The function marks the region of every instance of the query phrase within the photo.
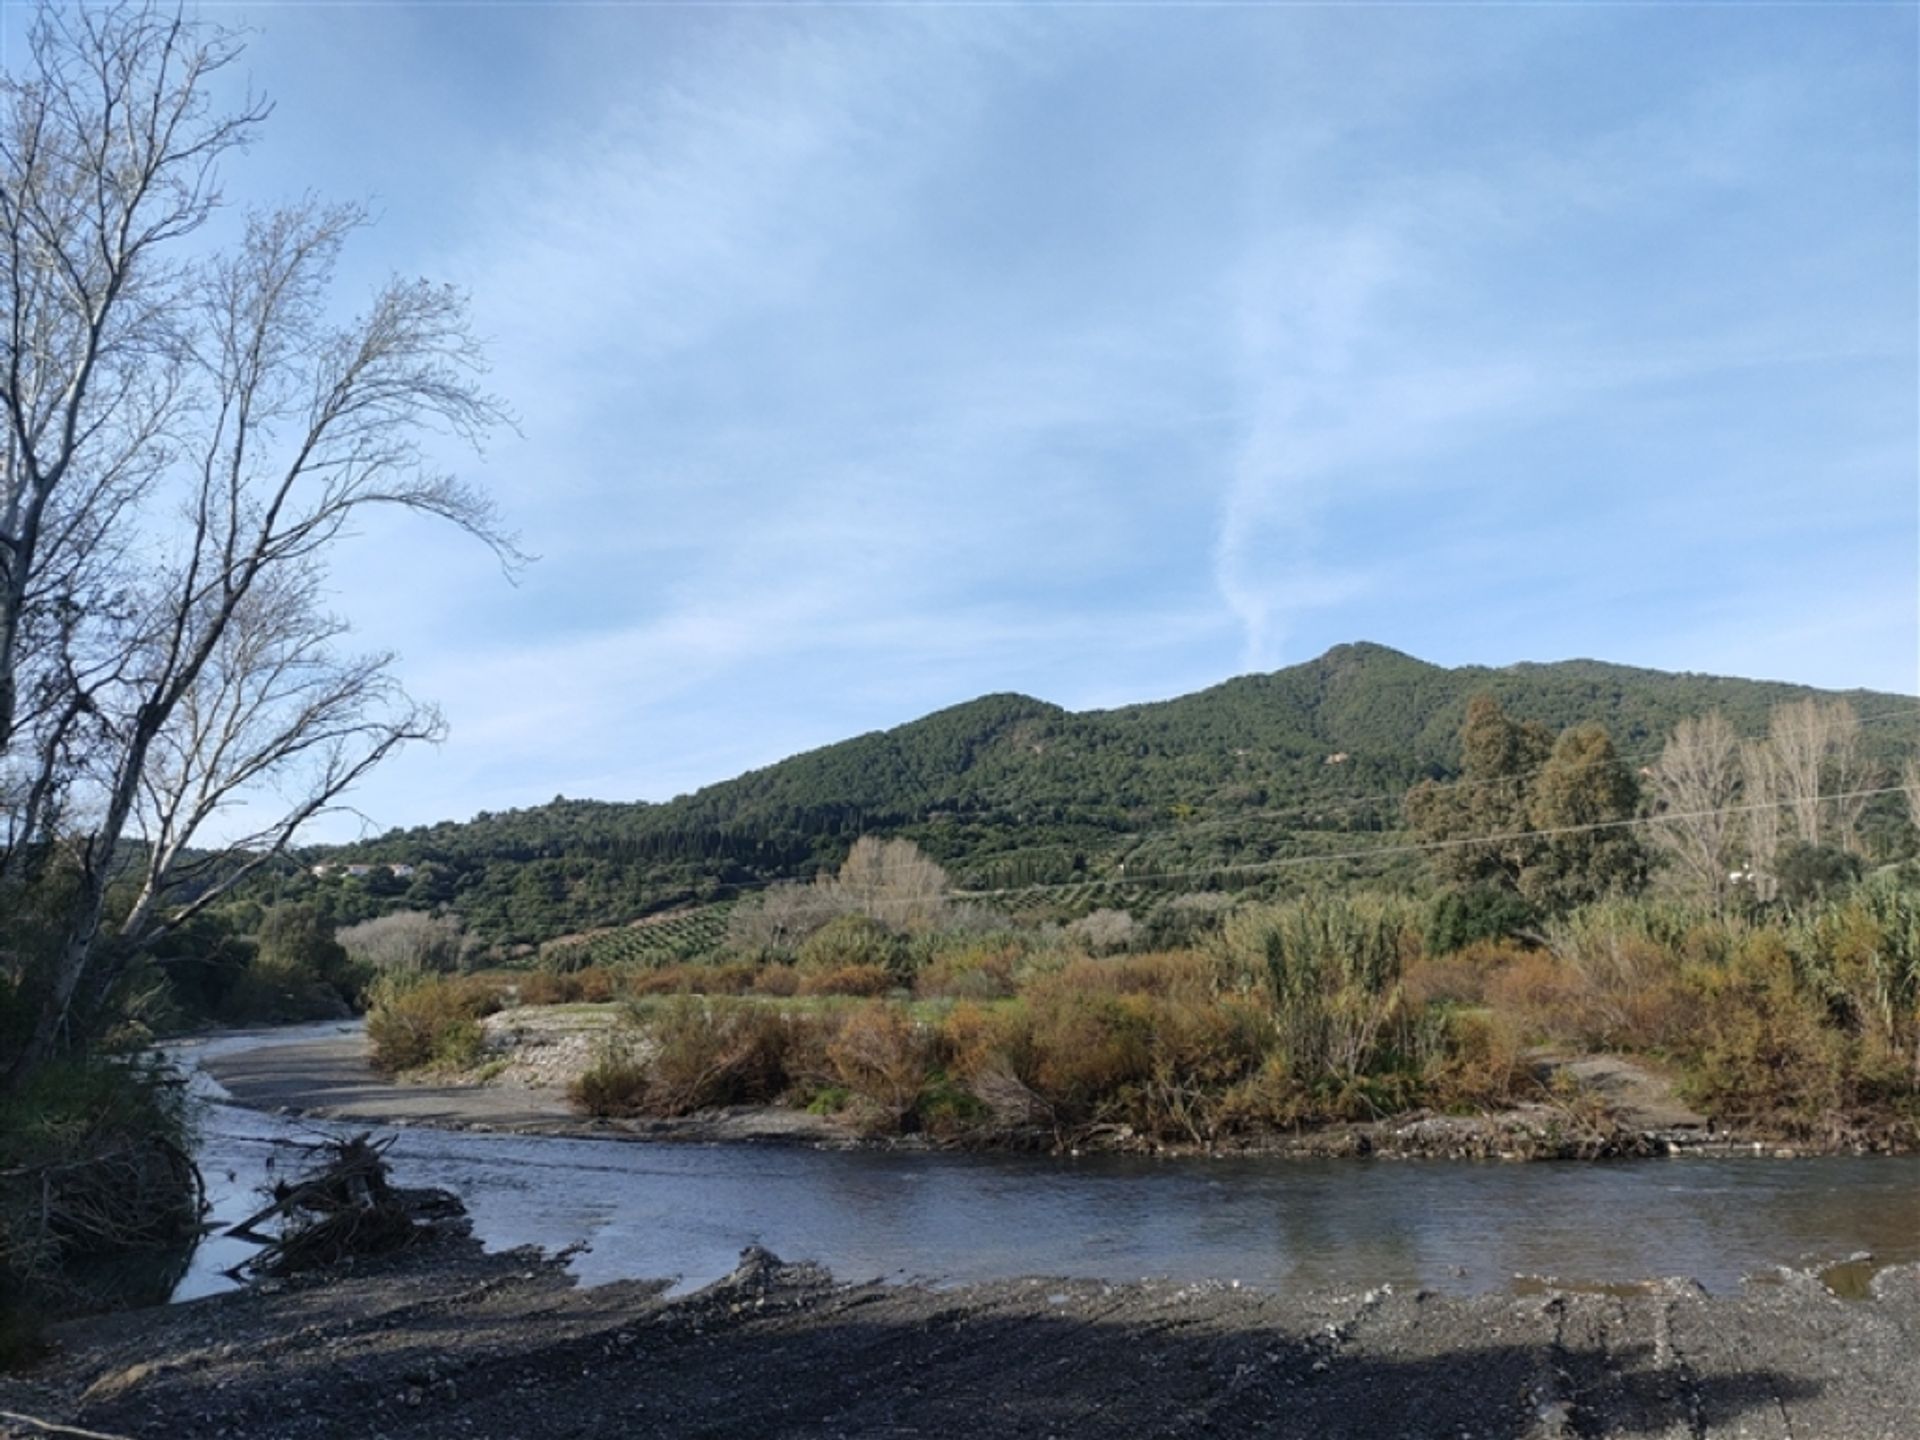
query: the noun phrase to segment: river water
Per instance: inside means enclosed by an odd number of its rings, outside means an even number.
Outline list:
[[[745,1244],[759,1243],[787,1260],[813,1259],[847,1281],[877,1278],[953,1283],[1023,1276],[1240,1281],[1245,1285],[1356,1288],[1388,1283],[1467,1293],[1523,1288],[1539,1279],[1604,1286],[1686,1275],[1719,1293],[1787,1266],[1829,1266],[1864,1253],[1886,1263],[1920,1260],[1920,1157],[1690,1158],[1587,1164],[1352,1160],[1068,1158],[630,1142],[400,1129],[390,1154],[399,1184],[448,1188],[462,1198],[488,1248],[586,1246],[570,1263],[583,1282],[670,1275],[690,1289],[728,1272]],[[282,1141],[336,1132],[227,1104],[202,1074],[201,1162],[218,1222],[230,1223],[258,1207]],[[174,1298],[193,1298],[231,1285],[221,1273],[248,1253],[240,1242],[216,1238],[204,1243]],[[1843,1291],[1861,1272],[1857,1265],[1835,1273]]]

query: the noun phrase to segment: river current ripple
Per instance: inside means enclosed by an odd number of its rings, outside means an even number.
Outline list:
[[[667,1275],[690,1289],[728,1272],[742,1247],[755,1242],[790,1260],[815,1260],[846,1281],[882,1278],[948,1284],[1026,1276],[1223,1281],[1266,1287],[1361,1288],[1388,1283],[1469,1294],[1528,1287],[1540,1280],[1606,1287],[1684,1275],[1719,1293],[1790,1267],[1825,1267],[1865,1254],[1882,1263],[1920,1261],[1920,1157],[1698,1157],[1594,1163],[1008,1156],[526,1137],[410,1128],[396,1133],[391,1155],[399,1184],[447,1188],[461,1197],[488,1249],[582,1247],[569,1262],[584,1283]],[[279,1142],[363,1129],[275,1117],[234,1105],[203,1072],[194,1072],[201,1108],[199,1157],[218,1224],[258,1209],[261,1188],[287,1160]],[[221,1272],[246,1256],[247,1246],[216,1235],[203,1243],[174,1299],[194,1298],[232,1285]],[[282,1032],[288,1042],[314,1033],[304,1027]]]

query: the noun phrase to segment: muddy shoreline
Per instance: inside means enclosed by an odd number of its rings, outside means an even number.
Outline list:
[[[559,1087],[395,1079],[373,1072],[357,1029],[331,1035],[208,1055],[198,1063],[241,1105],[271,1113],[378,1125],[580,1138],[699,1143],[794,1144],[831,1149],[940,1149],[922,1136],[865,1138],[832,1118],[778,1106],[738,1107],[674,1119],[610,1120],[580,1115]],[[1244,1137],[1214,1145],[1153,1142],[1117,1129],[1078,1141],[1078,1149],[1185,1156],[1216,1155],[1532,1160],[1754,1155],[1776,1157],[1899,1152],[1889,1147],[1842,1139],[1821,1145],[1716,1129],[1669,1106],[1641,1107],[1629,1101],[1608,1115],[1541,1104],[1486,1115],[1458,1116],[1420,1112],[1374,1121]],[[1036,1135],[1030,1148],[1051,1149],[1051,1138]]]

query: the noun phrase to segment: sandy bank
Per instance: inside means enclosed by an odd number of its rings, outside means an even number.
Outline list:
[[[791,1142],[852,1145],[856,1138],[827,1118],[773,1107],[754,1107],[674,1121],[607,1121],[584,1116],[570,1105],[563,1087],[530,1085],[509,1080],[486,1084],[422,1082],[385,1077],[371,1069],[364,1035],[355,1028],[319,1037],[266,1043],[207,1055],[199,1063],[239,1104],[264,1111],[372,1124],[588,1137]]]

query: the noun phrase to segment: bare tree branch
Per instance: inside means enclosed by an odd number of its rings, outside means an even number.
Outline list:
[[[487,498],[436,463],[434,436],[477,446],[508,414],[483,387],[483,356],[459,293],[421,280],[390,281],[355,321],[335,321],[329,300],[340,249],[366,221],[360,209],[306,201],[251,217],[239,242],[210,258],[183,247],[219,206],[218,166],[253,138],[269,108],[250,98],[229,114],[212,109],[209,82],[241,53],[236,35],[137,0],[97,7],[43,7],[23,71],[0,80],[0,805],[0,885],[29,883],[16,860],[56,845],[78,879],[33,1036],[8,1073],[16,1081],[52,1052],[80,986],[98,994],[131,952],[229,892],[399,746],[443,733],[439,714],[408,699],[390,674],[390,656],[343,654],[343,627],[318,604],[329,550],[369,507],[396,507],[450,522],[488,544],[510,572],[525,560]],[[136,898],[127,920],[103,937],[107,884],[137,854]],[[215,818],[259,817],[211,863],[197,849]]]

